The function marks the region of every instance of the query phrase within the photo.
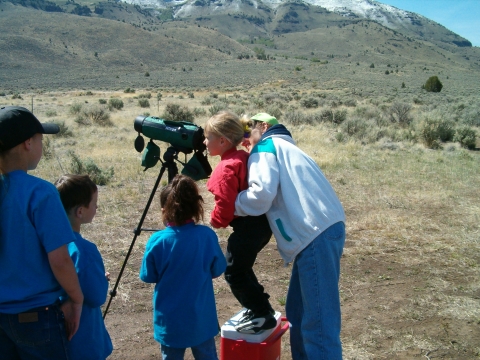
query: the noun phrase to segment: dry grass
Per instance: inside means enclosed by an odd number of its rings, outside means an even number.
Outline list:
[[[384,150],[380,142],[364,145],[353,139],[343,142],[336,141],[337,128],[321,124],[313,126],[302,125],[290,128],[300,147],[317,161],[336,190],[345,208],[347,216],[347,242],[342,263],[341,290],[344,322],[342,335],[345,359],[410,359],[415,357],[469,359],[480,356],[478,341],[480,337],[480,281],[478,276],[480,257],[480,194],[478,190],[480,174],[480,153],[453,147],[449,150],[427,150],[421,145],[405,142],[392,150]],[[63,120],[73,133],[71,138],[50,137],[56,155],[48,160],[44,159],[33,173],[52,182],[68,169],[68,150],[73,150],[82,159],[90,158],[102,169],[113,166],[115,173],[110,183],[100,187],[99,208],[95,221],[84,229],[85,236],[97,244],[105,260],[106,267],[113,275],[120,269],[133,236],[132,229],[137,225],[159,171],[158,167],[144,172],[140,165],[140,155],[132,148],[136,134],[133,128],[134,117],[147,111],[153,115],[161,114],[166,103],[175,102],[190,108],[202,107],[208,111],[209,106],[202,106],[201,101],[208,93],[196,93],[194,99],[178,99],[179,93],[164,93],[159,108],[154,100],[150,109],[141,109],[134,98],[140,94],[95,92],[91,95],[83,95],[78,92],[48,93],[35,96],[35,112],[43,121],[47,121],[46,112],[57,114],[47,120]],[[115,299],[113,313],[125,311],[130,314],[149,314],[151,305],[138,300],[135,295],[142,291],[150,294],[151,288],[138,280],[138,267],[148,235],[138,237],[119,287],[119,296]],[[98,98],[108,99],[112,96],[122,98],[125,104],[123,110],[110,113],[114,127],[78,126],[68,112],[73,103],[98,103]],[[154,202],[143,227],[160,227],[158,203]],[[223,279],[216,279],[216,295],[231,296]],[[212,198],[205,188],[205,181],[199,181],[208,211],[213,207]],[[139,322],[137,336],[146,336],[151,324]],[[283,358],[289,359],[288,338],[284,338]],[[228,234],[228,230],[221,230],[217,233],[223,245]],[[287,278],[275,279],[276,274],[268,274],[274,283],[288,282]],[[255,105],[247,104],[247,111],[255,112]],[[196,120],[200,126],[206,120],[205,116]],[[118,328],[112,324],[112,334],[117,334]],[[211,161],[213,167],[218,162],[216,158]],[[167,148],[161,144],[162,152]]]

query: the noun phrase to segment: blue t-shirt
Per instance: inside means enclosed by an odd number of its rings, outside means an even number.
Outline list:
[[[81,288],[84,295],[84,300],[79,328],[77,332],[69,343],[69,359],[76,360],[105,360],[112,352],[113,348],[111,340],[105,326],[100,306],[104,304],[107,296],[108,288],[108,282],[105,276],[105,269],[101,255],[98,250],[96,245],[85,239],[78,233],[75,232],[75,241],[68,245],[68,249],[76,268]]]
[[[23,171],[19,170],[9,173],[5,178],[6,183],[0,206],[0,313],[8,313],[13,314],[23,312],[33,308],[50,305],[56,302],[63,291],[56,279],[50,267],[47,254],[52,251],[74,240],[74,235],[62,204],[57,190],[53,184],[30,175]]]
[[[218,238],[213,230],[205,226],[189,223],[182,226],[169,227],[152,235],[147,243],[140,271],[140,279],[149,283],[156,283],[153,298],[153,305],[154,339],[164,345],[177,348],[186,348],[198,345],[214,337],[219,330],[212,279],[219,276],[225,271],[226,261],[218,242]]]

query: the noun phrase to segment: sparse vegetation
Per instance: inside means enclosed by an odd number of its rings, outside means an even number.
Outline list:
[[[81,111],[77,115],[75,122],[80,125],[88,125],[95,124],[103,127],[107,127],[114,126],[110,118],[110,114],[107,109],[102,106],[98,105],[94,105],[87,107],[83,107]]]
[[[65,123],[65,121],[55,121],[54,123],[58,125],[60,130],[57,136],[62,137],[72,137],[73,135],[73,133]]]
[[[138,98],[138,105],[143,108],[147,108],[150,107],[150,104],[148,99],[144,98],[140,98],[139,100]]]
[[[429,92],[439,92],[442,90],[443,86],[443,85],[437,76],[431,76],[424,85],[424,89]]]
[[[113,167],[103,170],[98,167],[92,159],[88,158],[85,160],[81,160],[79,156],[73,151],[69,152],[70,162],[69,171],[73,174],[88,174],[94,183],[98,185],[107,185],[110,181],[114,175],[114,171]]]
[[[467,126],[461,126],[456,129],[455,134],[453,140],[459,143],[464,147],[468,149],[474,149],[476,146],[476,132],[471,127]]]
[[[440,314],[430,308],[458,308],[457,300],[447,300],[444,284],[445,275],[460,293],[459,298],[472,300],[472,294],[465,290],[476,272],[475,265],[455,266],[455,272],[450,271],[455,264],[476,264],[472,252],[478,248],[475,242],[478,225],[475,216],[477,197],[473,184],[478,175],[478,151],[470,151],[468,145],[477,142],[478,127],[472,125],[477,117],[478,101],[474,96],[460,99],[440,97],[436,94],[414,93],[420,104],[413,104],[413,94],[397,95],[386,94],[361,96],[334,91],[321,87],[317,89],[287,86],[274,89],[215,90],[211,105],[202,105],[203,95],[188,98],[189,89],[162,90],[166,101],[159,104],[159,113],[171,113],[171,119],[188,120],[190,111],[201,126],[214,106],[229,107],[233,112],[251,114],[261,111],[268,112],[280,119],[292,133],[297,145],[319,163],[346,208],[349,246],[345,248],[341,277],[343,313],[350,318],[343,325],[344,358],[361,357],[355,341],[368,327],[357,333],[356,326],[367,321],[352,313],[348,304],[361,301],[362,314],[367,314],[386,322],[375,325],[389,333],[377,335],[382,343],[389,342],[388,334],[396,334],[400,342],[409,340],[400,331],[406,326],[429,330],[427,322],[414,319],[438,320],[474,329],[473,324],[469,324],[452,314]],[[96,182],[102,184],[99,200],[99,216],[85,234],[97,243],[110,269],[116,271],[121,266],[112,264],[117,255],[109,252],[111,246],[126,252],[131,234],[125,234],[124,228],[134,228],[142,205],[159,172],[153,171],[142,172],[138,154],[128,144],[136,135],[131,122],[139,112],[137,102],[141,96],[155,89],[137,89],[138,95],[106,93],[105,98],[114,96],[123,101],[122,112],[114,114],[115,130],[97,126],[89,119],[90,127],[76,125],[73,116],[66,116],[65,126],[74,130],[70,137],[44,136],[51,142],[36,172],[37,176],[53,180],[61,173],[77,171],[97,175]],[[133,311],[151,300],[151,288],[128,288],[135,285],[139,258],[134,256],[130,261],[120,294],[131,297],[117,310],[118,298],[113,304],[115,311],[107,316],[107,325],[114,339],[119,335],[115,325],[130,321]],[[283,266],[272,242],[259,254],[256,265],[259,275],[275,273],[275,287],[269,281],[265,283],[279,310],[284,312],[280,301],[288,285],[289,268]],[[230,314],[235,300],[226,289],[223,278],[214,281],[221,323]],[[56,110],[58,119],[70,111],[71,98],[54,100],[47,94],[39,96],[37,109],[48,101],[47,109]],[[385,316],[384,308],[392,305],[392,290],[401,298],[429,297],[429,302],[412,305],[404,302]],[[392,104],[407,104],[410,123],[400,126],[398,120],[392,122],[391,117],[401,118],[404,111],[392,114]],[[428,116],[432,121],[432,144],[428,147],[422,136],[428,135],[422,126]],[[158,202],[154,203],[147,220],[152,228],[157,225]],[[321,108],[308,108],[301,103],[311,98],[316,99]],[[220,245],[225,246],[229,230],[218,230]],[[288,337],[283,337],[283,357],[289,360]],[[149,235],[141,235],[139,249],[143,249]],[[150,313],[142,308],[135,313],[149,318]],[[376,347],[366,344],[366,349],[373,354],[378,354]],[[140,340],[145,347],[150,347],[151,337]],[[82,103],[80,114],[94,105]],[[200,180],[199,185],[209,201],[204,182]],[[104,233],[110,233],[113,240],[104,243]],[[450,346],[447,340],[435,339],[446,348]],[[466,339],[465,348],[470,355],[472,346]],[[432,189],[428,190],[429,179],[435,179]],[[459,272],[465,275],[465,279],[453,276]],[[391,350],[388,354],[394,356],[399,353]],[[213,167],[216,158],[209,158]],[[177,100],[183,93],[185,100]]]
[[[108,102],[108,106],[110,110],[116,109],[117,110],[121,110],[124,106],[124,104],[122,100],[118,98],[110,98]]]
[[[175,121],[195,122],[194,121],[195,116],[194,113],[186,106],[181,106],[177,104],[169,103],[168,103],[165,108],[165,112],[163,114],[162,118],[166,120]]]

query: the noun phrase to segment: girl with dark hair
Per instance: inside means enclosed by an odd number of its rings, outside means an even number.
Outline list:
[[[161,352],[164,360],[172,360],[183,359],[186,348],[191,348],[195,360],[218,360],[214,338],[219,332],[212,278],[218,277],[225,271],[226,262],[214,231],[206,226],[195,223],[203,219],[203,200],[195,183],[191,178],[177,174],[170,184],[162,190],[160,197],[162,212],[162,220],[167,228],[152,235],[147,243],[140,271],[140,280],[149,283],[156,283],[153,298],[154,339],[161,344]]]

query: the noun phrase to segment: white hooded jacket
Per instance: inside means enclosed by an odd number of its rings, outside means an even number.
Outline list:
[[[279,252],[286,264],[293,261],[297,255],[320,234],[332,225],[338,222],[345,222],[345,216],[343,208],[332,187],[314,160],[297,147],[283,125],[274,125],[277,130],[270,128],[259,143],[253,148],[248,161],[249,172],[248,189],[239,193],[235,203],[235,214],[239,216],[251,215],[256,216],[266,213],[269,222],[276,239]]]

